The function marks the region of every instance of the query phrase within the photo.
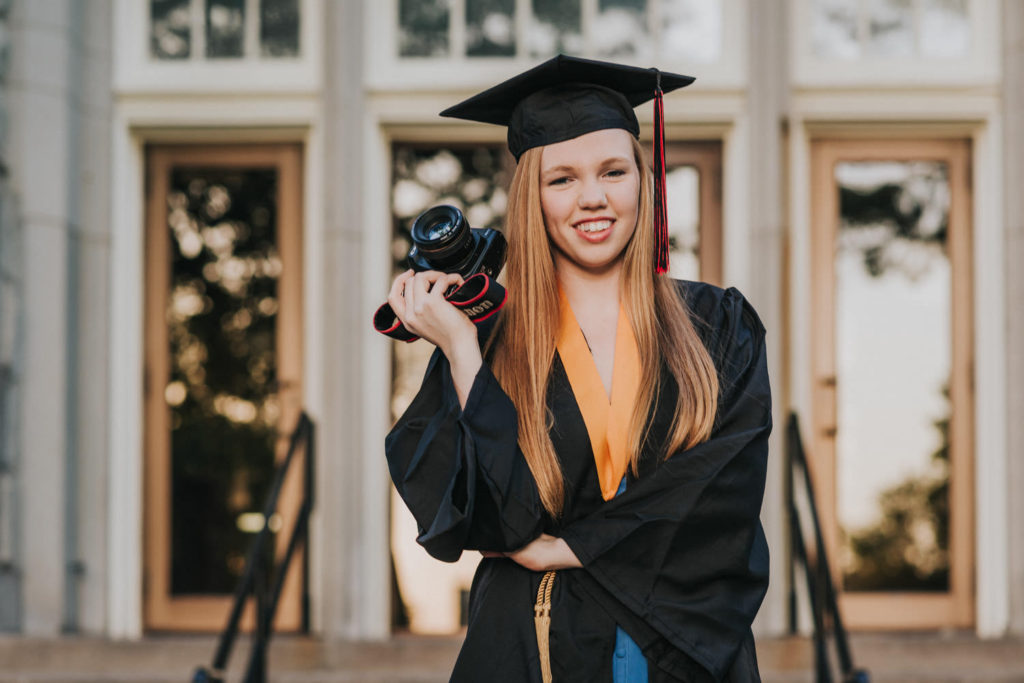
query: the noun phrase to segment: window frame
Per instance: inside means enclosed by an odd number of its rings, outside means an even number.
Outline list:
[[[967,56],[943,59],[918,55],[892,58],[864,57],[853,59],[840,59],[823,57],[813,53],[813,0],[794,0],[790,14],[790,44],[791,82],[796,87],[864,87],[875,89],[888,86],[939,87],[973,86],[998,83],[1000,76],[1000,40],[991,37],[1001,35],[999,3],[982,0],[968,0],[968,19],[970,27],[970,46]]]
[[[114,90],[118,93],[212,92],[220,94],[260,92],[305,92],[317,90],[322,83],[323,33],[325,13],[324,0],[299,0],[299,56],[266,58],[256,54],[235,58],[208,58],[204,56],[191,56],[187,59],[156,59],[150,53],[150,2],[136,0],[114,0]],[[191,0],[193,16],[203,5],[203,0]],[[248,18],[246,31],[258,31],[258,23]],[[258,5],[258,0],[247,0],[247,12]],[[201,41],[191,45],[203,49]]]
[[[399,57],[398,52],[398,0],[387,0],[368,7],[365,16],[365,35],[378,37],[365,45],[364,80],[370,89],[413,91],[417,90],[456,89],[486,86],[539,63],[543,58],[520,53],[523,36],[528,28],[527,17],[531,7],[531,0],[515,0],[515,22],[517,38],[517,54],[512,57],[468,57],[464,56],[465,32],[465,0],[451,0],[450,40],[451,54],[445,57]],[[721,57],[714,63],[689,63],[658,58],[658,65],[661,69],[697,76],[698,89],[728,90],[741,87],[746,83],[748,45],[746,0],[719,0],[722,5]],[[581,0],[581,24],[586,42],[586,27],[596,13],[598,0]],[[657,11],[660,0],[650,0],[652,13]],[[587,46],[580,56],[596,57]]]

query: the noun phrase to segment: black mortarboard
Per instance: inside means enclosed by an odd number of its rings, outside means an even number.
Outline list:
[[[664,131],[662,94],[689,85],[695,78],[649,68],[642,68],[563,55],[559,55],[441,112],[443,116],[508,126],[508,147],[517,160],[528,149],[571,139],[596,130],[623,128],[638,138],[639,126],[633,107],[655,99],[654,131],[656,266],[658,273],[668,269],[668,248],[664,188]]]

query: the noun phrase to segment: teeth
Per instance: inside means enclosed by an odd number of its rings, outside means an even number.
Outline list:
[[[597,232],[610,228],[613,222],[609,220],[602,220],[600,221],[593,221],[582,223],[576,226],[577,230],[588,233]]]

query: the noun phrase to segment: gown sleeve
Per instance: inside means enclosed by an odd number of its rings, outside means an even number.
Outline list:
[[[596,585],[591,593],[640,644],[651,663],[675,675],[671,680],[744,680],[728,675],[739,651],[749,649],[750,626],[766,592],[768,581],[768,549],[759,518],[765,482],[771,415],[770,393],[762,324],[751,306],[736,289],[722,291],[720,303],[707,318],[710,341],[705,341],[718,369],[720,388],[718,410],[710,439],[674,455],[628,486],[623,494],[605,503],[598,511],[566,526],[561,535],[583,564],[587,581]]]
[[[518,549],[540,534],[543,522],[543,509],[534,480],[517,443],[517,416],[513,403],[501,388],[485,360],[476,376],[464,409],[460,407],[445,354],[435,349],[418,394],[386,438],[385,451],[393,483],[419,525],[418,541],[435,558],[453,563],[467,549],[504,552]]]

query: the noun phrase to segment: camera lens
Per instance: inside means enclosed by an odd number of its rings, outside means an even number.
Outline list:
[[[436,270],[445,270],[462,261],[472,253],[473,241],[470,228],[463,215],[457,208],[446,205],[440,205],[427,210],[416,219],[411,228],[411,238],[421,256]]]

